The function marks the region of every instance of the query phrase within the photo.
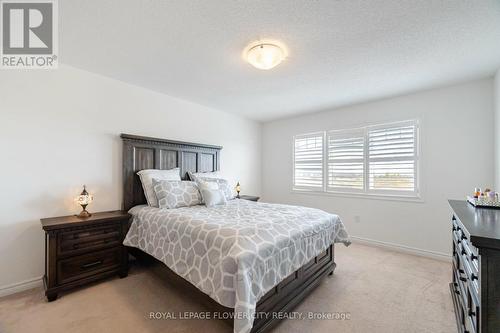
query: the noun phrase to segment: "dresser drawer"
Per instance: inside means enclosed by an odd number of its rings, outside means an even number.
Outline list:
[[[116,246],[120,244],[121,236],[121,228],[120,224],[111,224],[111,225],[82,229],[59,233],[58,250],[59,255],[74,255],[81,254],[87,251],[91,251],[113,246]]]
[[[479,260],[477,249],[473,246],[472,246],[468,240],[462,240],[461,242],[462,250],[463,250],[462,254],[465,254],[472,267],[477,274],[479,267],[479,263],[478,258]]]
[[[479,332],[480,330],[479,331],[480,319],[479,321],[480,311],[479,300],[473,293],[469,293],[468,296],[468,319],[470,323],[470,326],[475,330],[473,331]]]
[[[464,333],[475,333],[477,332],[473,322],[473,318],[470,316],[466,315],[464,319],[464,324],[465,328]]]
[[[116,247],[110,249],[73,257],[58,261],[57,268],[57,281],[59,285],[77,280],[103,272],[120,268],[122,253],[122,247]]]

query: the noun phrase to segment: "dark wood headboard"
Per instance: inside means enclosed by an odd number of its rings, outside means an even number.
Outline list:
[[[137,172],[146,169],[168,169],[179,167],[181,172],[181,179],[187,179],[187,172],[206,172],[215,171],[220,169],[220,152],[222,147],[218,146],[185,142],[138,136],[125,134],[121,134],[123,145],[123,182],[124,186],[123,197],[123,209],[128,210],[134,206],[147,203],[146,201],[141,183]]]

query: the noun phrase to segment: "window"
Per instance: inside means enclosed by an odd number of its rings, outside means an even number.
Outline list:
[[[323,189],[323,149],[324,133],[313,133],[311,134],[302,135],[294,137],[294,188],[298,189],[321,190]]]
[[[418,174],[418,123],[415,119],[397,123],[383,124],[354,129],[339,130],[296,136],[294,140],[294,189],[320,192],[343,193],[352,193],[372,195],[388,195],[410,197],[418,197],[419,193]]]
[[[361,130],[347,130],[345,131],[332,131],[328,133],[328,145],[327,149],[328,153],[327,167],[328,171],[328,183],[327,190],[331,191],[342,190],[349,191],[364,190],[364,172],[365,168],[364,163],[364,132]]]
[[[368,129],[368,166],[369,170],[368,175],[369,180],[368,187],[370,191],[385,192],[407,192],[411,193],[416,192],[416,181],[417,159],[416,139],[417,129],[416,125],[412,122],[389,125],[379,126]]]

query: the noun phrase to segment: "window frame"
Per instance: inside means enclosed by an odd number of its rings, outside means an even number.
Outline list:
[[[293,151],[292,164],[293,173],[292,184],[292,192],[299,193],[328,195],[352,197],[389,199],[408,201],[422,201],[421,192],[421,150],[420,135],[421,127],[419,119],[410,119],[408,120],[373,124],[360,127],[356,127],[341,129],[327,130],[298,135],[294,135],[292,147]],[[399,126],[411,125],[415,127],[414,132],[414,155],[408,159],[413,160],[414,166],[414,191],[389,190],[369,190],[370,175],[369,142],[369,130],[388,128],[400,125]],[[354,133],[362,131],[364,140],[363,152],[363,171],[364,185],[363,190],[344,188],[335,189],[329,188],[329,177],[328,173],[329,167],[329,143],[330,133]],[[323,134],[323,172],[322,189],[295,187],[295,140],[298,138],[316,134]]]

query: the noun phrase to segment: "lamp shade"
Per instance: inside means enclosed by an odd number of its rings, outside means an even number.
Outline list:
[[[79,205],[86,205],[90,204],[93,200],[93,196],[87,193],[85,194],[79,194],[81,195],[77,196],[76,201]]]
[[[247,52],[247,61],[256,68],[264,70],[268,70],[273,68],[282,62],[285,57],[285,51],[279,46],[275,44],[269,43],[263,43],[252,47]]]
[[[83,190],[80,195],[75,198],[75,201],[82,207],[82,211],[77,216],[81,218],[86,218],[91,216],[91,215],[86,209],[86,208],[93,200],[93,196],[88,193],[86,189],[86,186],[84,184]]]

